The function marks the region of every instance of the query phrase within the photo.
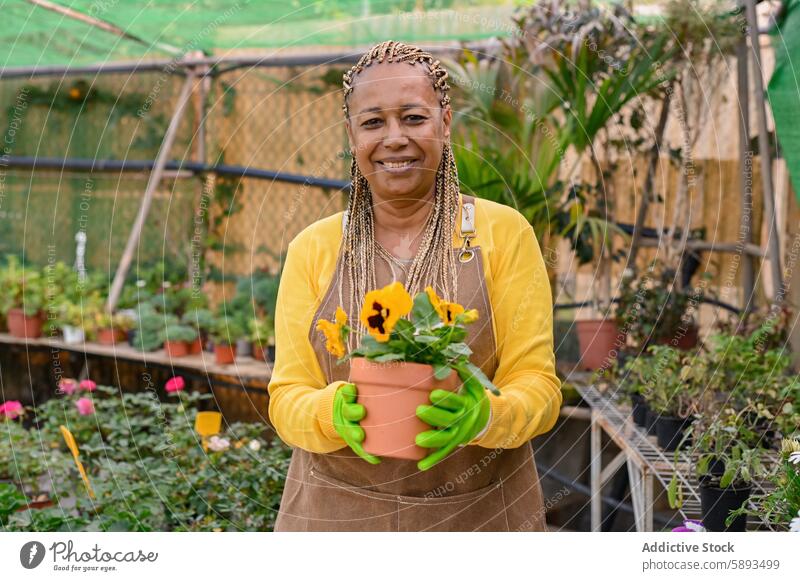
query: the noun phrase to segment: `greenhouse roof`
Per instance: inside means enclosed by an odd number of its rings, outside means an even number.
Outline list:
[[[482,39],[508,35],[512,29],[513,0],[232,0],[134,0],[0,0],[0,47],[1,70],[15,67],[78,66],[120,61],[178,57],[197,51],[210,55],[221,55],[237,49],[297,49],[305,47],[352,47],[392,39],[410,42],[429,42]]]

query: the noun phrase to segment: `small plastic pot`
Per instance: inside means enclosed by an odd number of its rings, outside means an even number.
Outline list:
[[[656,432],[658,444],[663,450],[668,452],[676,450],[681,443],[685,430],[692,424],[693,418],[683,418],[671,416],[659,416],[655,422]],[[681,448],[686,448],[689,442],[684,442]]]
[[[656,421],[659,415],[651,409],[648,404],[646,414],[646,418],[644,427],[647,435],[656,435]]]
[[[701,500],[702,520],[705,528],[712,532],[744,532],[746,528],[746,515],[741,515],[735,518],[729,527],[725,527],[725,520],[730,513],[743,505],[749,499],[751,492],[751,486],[747,485],[738,487],[721,488],[701,482],[699,487]]]
[[[635,393],[631,395],[632,405],[632,418],[635,424],[643,428],[646,424],[647,414],[648,408],[646,400],[639,394]]]

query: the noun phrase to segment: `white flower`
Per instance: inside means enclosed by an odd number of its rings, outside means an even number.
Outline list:
[[[140,279],[136,281],[136,287],[138,288],[142,288],[146,286],[146,281],[141,279]]]
[[[796,452],[793,452],[790,454],[788,459],[790,463],[800,466],[800,451]]]
[[[251,451],[256,452],[260,450],[261,448],[261,443],[257,440],[252,440],[248,443],[248,447]]]
[[[792,519],[790,523],[790,532],[800,532],[800,510],[798,510],[798,516]]]
[[[214,435],[209,439],[208,443],[208,447],[213,451],[218,452],[226,450],[230,447],[230,442],[228,439],[224,438]]]
[[[162,283],[162,287],[165,288],[170,288],[171,286],[171,282],[169,281],[163,281]]]

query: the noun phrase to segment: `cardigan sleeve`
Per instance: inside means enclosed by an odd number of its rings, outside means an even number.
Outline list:
[[[332,406],[334,393],[343,382],[339,381],[327,384],[314,350],[308,337],[313,318],[319,304],[312,271],[309,265],[315,253],[306,236],[297,238],[289,244],[278,293],[275,316],[275,333],[276,353],[271,380],[268,387],[269,395],[269,417],[279,436],[289,445],[317,453],[328,453],[347,446],[332,426]]]
[[[470,443],[489,448],[514,448],[520,446],[535,436],[549,431],[557,420],[562,400],[560,379],[556,376],[553,340],[552,300],[549,280],[538,242],[530,225],[516,210],[507,209],[495,230],[497,234],[490,260],[492,282],[490,295],[496,330],[498,364],[493,381],[502,395],[488,394],[492,412],[487,432]]]

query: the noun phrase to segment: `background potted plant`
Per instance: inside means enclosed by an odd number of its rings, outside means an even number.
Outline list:
[[[95,335],[98,343],[106,345],[112,345],[126,341],[127,336],[127,331],[134,327],[134,321],[127,315],[116,313],[108,313],[103,307],[99,307],[95,311],[93,323]]]
[[[666,451],[674,451],[681,441],[683,433],[692,420],[691,414],[696,404],[697,390],[694,382],[690,381],[691,365],[683,366],[683,355],[681,351],[667,346],[652,345],[647,349],[650,355],[645,364],[648,368],[645,381],[642,387],[642,394],[647,401],[648,407],[654,416],[654,427],[659,445]]]
[[[201,353],[208,342],[210,334],[214,321],[214,315],[208,308],[192,308],[184,314],[181,320],[183,324],[191,326],[197,330],[198,336],[190,345],[189,350],[190,354],[197,354]]]
[[[236,356],[236,344],[237,340],[245,336],[246,332],[238,318],[226,316],[217,316],[212,327],[211,335],[214,345],[215,360],[217,364],[222,365],[233,363]]]
[[[411,298],[401,283],[396,282],[366,294],[359,318],[368,332],[361,337],[359,346],[346,354],[345,346],[350,332],[345,311],[339,306],[334,321],[319,320],[317,327],[326,336],[326,348],[338,358],[338,364],[350,360],[350,380],[357,386],[359,402],[368,412],[360,424],[365,433],[363,449],[372,455],[420,461],[429,451],[416,445],[415,437],[427,427],[416,415],[417,406],[429,403],[430,392],[434,389],[456,390],[462,380],[465,390],[487,388],[499,394],[496,388],[480,369],[469,361],[471,350],[464,342],[467,335],[466,325],[478,320],[477,310],[465,311],[463,306],[445,301],[438,297],[431,287]]]
[[[9,333],[13,336],[19,338],[37,338],[41,336],[44,319],[43,312],[45,297],[45,282],[40,271],[30,267],[23,267],[15,255],[8,255],[6,266],[1,273],[2,277],[3,297],[0,303],[6,318]]]
[[[791,523],[800,516],[800,433],[797,438],[783,438],[779,460],[770,472],[768,479],[772,487],[768,492],[751,496],[751,502],[742,506],[731,513],[732,518],[751,515],[765,521],[771,528],[787,530]]]
[[[191,345],[195,344],[198,337],[198,333],[196,329],[188,325],[177,323],[173,323],[164,327],[161,338],[166,354],[170,357],[183,357],[190,354]]]
[[[742,513],[732,514],[749,500],[753,479],[767,475],[762,459],[764,452],[754,439],[753,432],[746,426],[742,413],[716,403],[715,411],[705,410],[697,416],[694,422],[686,431],[683,437],[692,439],[692,451],[697,459],[695,465],[695,474],[699,483],[703,524],[707,530],[714,532],[729,531],[745,531],[746,519]],[[674,509],[683,503],[677,491],[677,480],[674,476],[667,491],[670,504]],[[675,452],[675,463],[679,461],[678,451]]]
[[[269,347],[274,345],[274,323],[271,317],[267,315],[261,318],[255,317],[249,320],[249,338],[252,344],[252,355],[256,360],[265,361],[273,361],[272,357],[268,352]]]

